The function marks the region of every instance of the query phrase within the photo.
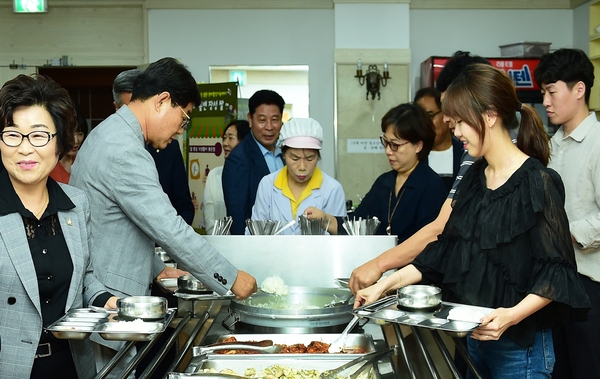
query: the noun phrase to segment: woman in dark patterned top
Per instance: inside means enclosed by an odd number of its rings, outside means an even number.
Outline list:
[[[496,309],[480,320],[481,326],[472,331],[468,340],[469,353],[480,373],[487,378],[550,378],[554,361],[551,327],[560,323],[584,318],[589,306],[589,301],[578,277],[567,219],[564,209],[564,188],[558,173],[546,167],[549,159],[549,145],[541,120],[533,108],[519,102],[513,84],[504,73],[487,65],[476,64],[468,67],[449,87],[442,107],[444,113],[456,121],[455,136],[461,140],[471,156],[480,157],[464,177],[454,198],[452,215],[438,241],[431,243],[412,263],[370,287],[357,292],[356,306],[374,301],[387,291],[413,283],[432,283],[441,287],[446,300]],[[512,142],[509,131],[519,127],[516,147]],[[521,113],[520,128],[516,115],[516,111]]]

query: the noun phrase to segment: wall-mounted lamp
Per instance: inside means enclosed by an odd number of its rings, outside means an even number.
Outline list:
[[[355,76],[358,80],[360,85],[364,85],[366,80],[367,86],[366,99],[368,100],[370,92],[372,100],[374,100],[376,94],[379,101],[380,99],[380,87],[381,85],[385,87],[387,84],[387,80],[392,78],[389,75],[388,66],[387,62],[384,62],[383,74],[382,76],[376,65],[369,65],[367,71],[363,76],[362,69],[362,61],[359,59],[357,67],[357,71]]]

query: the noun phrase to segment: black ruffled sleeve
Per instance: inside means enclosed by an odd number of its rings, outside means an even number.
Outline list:
[[[551,327],[560,323],[584,318],[589,306],[589,301],[577,272],[567,218],[564,208],[564,187],[557,173],[545,167],[537,160],[529,158],[511,177],[504,185],[493,191],[486,188],[484,171],[487,164],[484,159],[478,160],[466,174],[456,193],[451,216],[439,241],[431,244],[417,257],[414,264],[423,274],[426,281],[435,281],[454,301],[493,308],[515,306],[529,294],[535,294],[553,300],[550,304],[506,331],[506,335],[521,345],[526,346],[532,344],[535,331]]]

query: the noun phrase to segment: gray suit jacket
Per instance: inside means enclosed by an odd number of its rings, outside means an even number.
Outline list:
[[[139,122],[127,106],[123,106],[94,129],[86,139],[72,168],[70,183],[87,193],[91,206],[91,250],[97,277],[111,292],[122,296],[135,295],[149,295],[151,282],[165,266],[154,252],[155,243],[162,247],[182,268],[188,270],[197,278],[219,294],[224,294],[230,289],[237,277],[237,269],[179,217],[160,185],[154,161],[147,150]]]
[[[5,379],[13,378],[20,379],[29,377],[42,330],[42,319],[37,278],[24,227],[22,218],[17,212],[0,217],[0,334],[2,338],[2,350],[0,354],[0,378]],[[98,294],[106,290],[94,276],[89,252],[87,227],[90,215],[89,205],[87,199],[82,191],[65,185],[60,185],[77,207],[68,211],[58,213],[60,223],[73,263],[73,272],[65,310],[82,307],[93,300]],[[94,378],[95,368],[92,350],[89,340],[70,340],[73,357],[80,378]]]

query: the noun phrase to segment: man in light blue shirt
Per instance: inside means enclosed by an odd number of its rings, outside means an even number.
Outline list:
[[[281,152],[276,146],[282,124],[282,116],[285,103],[282,97],[274,91],[268,90],[259,90],[249,100],[249,112],[247,116],[249,121],[252,138],[245,138],[236,148],[232,150],[224,165],[222,177],[224,198],[228,216],[232,216],[233,220],[230,232],[235,235],[243,235],[245,230],[245,220],[251,217],[252,208],[255,201],[258,184],[263,177],[282,168],[284,164],[282,159]]]
[[[256,138],[252,133],[252,138],[253,138],[258,146],[263,156],[268,167],[270,173],[272,173],[284,167],[283,163],[281,150],[276,146],[274,151],[269,150],[262,145]]]

